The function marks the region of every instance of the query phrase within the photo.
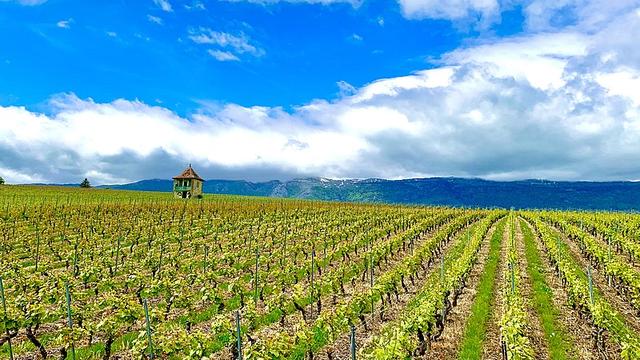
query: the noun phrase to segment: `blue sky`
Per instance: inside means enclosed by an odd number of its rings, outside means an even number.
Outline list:
[[[237,0],[233,1],[155,0],[124,1],[0,0],[0,175],[10,182],[75,182],[87,176],[95,183],[117,183],[149,178],[168,178],[190,162],[207,178],[263,180],[313,176],[339,178],[456,176],[495,179],[640,180],[640,93],[640,54],[635,39],[640,38],[640,0],[559,0]]]
[[[202,101],[231,102],[243,105],[286,106],[303,104],[317,98],[334,98],[341,91],[336,84],[342,80],[357,88],[377,79],[403,75],[432,66],[430,61],[472,39],[500,34],[515,33],[522,30],[521,16],[516,8],[491,29],[479,32],[472,23],[435,20],[406,19],[395,1],[367,1],[360,4],[339,3],[327,5],[296,3],[261,4],[242,2],[173,0],[165,10],[152,0],[132,1],[86,1],[50,0],[38,6],[24,6],[15,2],[0,2],[0,32],[9,35],[2,38],[0,100],[2,105],[18,104],[36,108],[53,94],[72,92],[82,98],[90,97],[97,101],[108,102],[119,98],[138,99],[150,104],[160,104],[180,113],[194,111]],[[239,37],[258,50],[238,55],[231,47],[195,43],[191,38],[204,29]],[[234,56],[233,60],[219,61],[208,50],[227,52]]]

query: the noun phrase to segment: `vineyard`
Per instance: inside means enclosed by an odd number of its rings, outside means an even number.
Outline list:
[[[0,186],[0,359],[327,359],[640,359],[640,214],[589,212],[519,211],[318,202],[299,200],[208,195],[203,200],[175,200],[169,194],[86,189]]]

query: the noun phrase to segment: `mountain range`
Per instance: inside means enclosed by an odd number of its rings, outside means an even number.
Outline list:
[[[495,207],[524,209],[528,208],[638,211],[640,208],[640,182],[617,181],[613,182],[593,182],[583,181],[575,182],[542,180],[496,181],[462,178],[423,178],[396,180],[374,179],[363,179],[338,180],[321,178],[304,178],[285,181],[252,182],[240,180],[207,180],[204,184],[204,193],[231,194],[253,196],[279,197],[339,201],[455,206],[460,207]],[[172,188],[172,180],[152,179],[127,184],[98,186],[104,188],[145,191],[159,191],[170,192]]]

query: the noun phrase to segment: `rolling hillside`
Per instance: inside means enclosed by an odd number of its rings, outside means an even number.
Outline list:
[[[508,182],[489,181],[478,179],[448,178],[433,178],[394,180],[373,179],[359,180],[335,180],[320,178],[306,178],[286,181],[251,182],[239,180],[206,180],[204,187],[205,193],[232,194],[254,196],[284,197],[342,201],[440,205],[474,207],[532,208],[608,210],[640,210],[640,183],[632,182],[561,182],[541,180],[528,180]],[[172,185],[171,180],[145,180],[129,184],[102,186],[116,189],[151,191],[171,191]]]

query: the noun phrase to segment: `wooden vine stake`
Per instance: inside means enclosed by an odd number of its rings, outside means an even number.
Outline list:
[[[73,273],[74,277],[77,277],[79,271],[78,262],[78,244],[77,241],[74,247],[73,269]]]
[[[2,276],[1,278],[0,276],[0,295],[2,302],[4,317],[4,326],[5,328],[8,341],[9,355],[10,360],[13,360],[13,356],[11,338],[6,322],[6,318],[8,317],[7,312],[5,295]]]
[[[410,243],[411,254],[413,257],[414,253],[414,240],[415,239],[411,238]]]
[[[610,263],[611,259],[611,240],[609,237],[608,242],[608,260]],[[607,276],[608,280],[608,285],[611,286],[612,279],[611,275],[609,275]]]
[[[594,303],[593,284],[591,267],[589,265],[588,270],[588,285],[590,300],[591,305],[595,304]]]
[[[67,306],[67,317],[69,329],[71,330],[71,351],[72,359],[75,360],[75,349],[73,337],[73,324],[72,320],[71,303],[71,299],[68,281],[65,285],[66,304]]]
[[[355,328],[353,324],[351,325],[350,342],[351,360],[356,360],[356,343]]]
[[[509,263],[509,266],[511,274],[511,293],[512,295],[515,294],[515,272],[514,265],[513,263]]]
[[[35,263],[35,271],[38,271],[39,261],[39,257],[40,241],[40,237],[38,225],[36,222],[36,240],[37,242],[36,247],[36,251],[35,258],[36,256]]]
[[[117,247],[115,255],[115,268],[114,272],[117,272],[119,256],[119,254],[121,246],[121,236],[118,236],[117,241]]]
[[[159,261],[157,273],[158,274],[158,278],[161,279],[162,269],[162,262],[164,250],[164,245],[165,244],[161,243],[160,248]]]
[[[511,209],[510,218],[510,222],[509,227],[510,233],[511,247],[514,247],[514,223],[513,212],[513,208]]]
[[[440,268],[440,281],[443,288],[444,288],[445,284],[445,278],[444,255],[441,257]],[[441,313],[443,324],[445,320],[446,310],[446,306],[444,303],[443,306],[441,310]]]
[[[143,305],[145,314],[146,330],[148,342],[148,347],[150,360],[151,359],[155,358],[154,357],[153,345],[152,340],[150,322],[147,299],[144,299]]]
[[[237,343],[237,360],[243,360],[242,349],[241,327],[240,325],[240,312],[236,310],[236,323]]]
[[[203,271],[205,272],[207,271],[208,257],[208,250],[209,250],[207,245],[205,245],[204,248],[204,254]]]
[[[371,299],[371,303],[372,315],[373,317],[374,307],[374,299],[373,295],[374,279],[373,257],[373,253],[371,253],[370,256],[370,289],[372,294]]]
[[[315,247],[312,251],[311,258],[311,272],[310,276],[311,276],[310,280],[311,294],[311,298],[313,302],[315,294],[314,289],[314,283],[315,263]],[[311,310],[310,311],[311,315],[313,315],[313,306],[311,306]]]
[[[258,297],[258,284],[259,258],[260,254],[258,249],[257,248],[255,254],[256,258],[255,263],[254,285],[254,302],[257,309]]]

